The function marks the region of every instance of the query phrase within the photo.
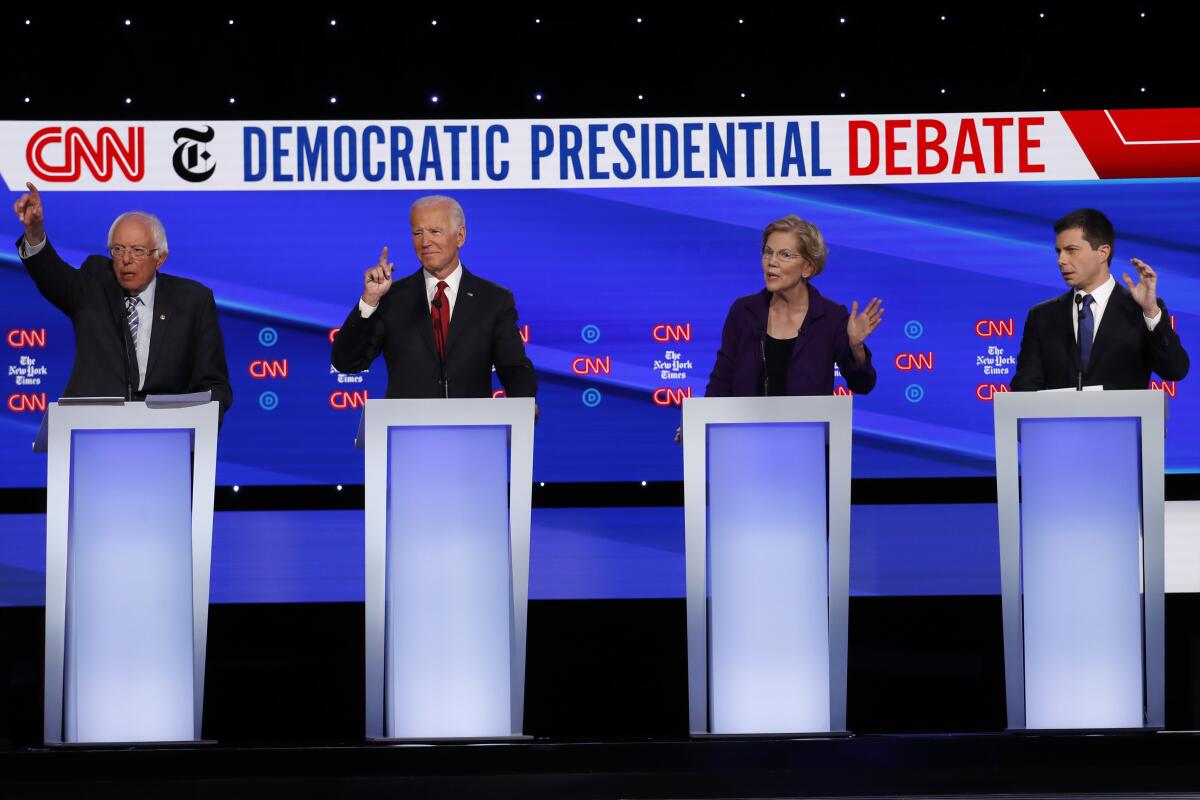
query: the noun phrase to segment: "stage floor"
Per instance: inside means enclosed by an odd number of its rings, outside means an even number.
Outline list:
[[[178,749],[70,750],[29,749],[0,752],[0,798],[21,798],[230,798],[375,797],[572,799],[590,798],[987,797],[1110,797],[1184,796],[1200,790],[1200,732],[1162,732],[1113,735],[1043,735],[983,734],[853,737],[838,739],[752,739],[567,742],[537,741],[505,744],[377,745],[304,748],[210,746]]]

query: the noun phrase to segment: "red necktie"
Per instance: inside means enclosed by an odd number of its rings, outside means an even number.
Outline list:
[[[445,292],[448,284],[444,281],[438,281],[437,288],[431,304],[431,314],[435,340],[440,357],[445,357],[445,346],[448,335],[450,322],[450,307]]]

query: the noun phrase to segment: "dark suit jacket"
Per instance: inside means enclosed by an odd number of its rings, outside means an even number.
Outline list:
[[[23,261],[41,294],[73,320],[76,344],[75,361],[63,397],[126,397],[130,385],[136,401],[150,394],[173,394],[212,390],[212,399],[220,403],[222,416],[232,402],[232,394],[213,292],[198,282],[158,272],[145,385],[139,393],[137,363],[125,321],[124,292],[115,279],[111,258],[91,255],[78,270],[63,262],[49,241],[39,253]]]
[[[1132,298],[1128,289],[1118,283],[1113,292],[1095,334],[1089,361],[1083,379],[1084,386],[1101,385],[1106,389],[1148,389],[1151,371],[1166,380],[1181,380],[1189,370],[1189,360],[1177,334],[1172,330],[1166,308],[1161,299],[1158,303],[1162,317],[1153,332],[1147,330],[1141,308]],[[1012,391],[1026,391],[1076,387],[1078,378],[1079,354],[1071,318],[1076,309],[1072,291],[1037,305],[1030,310],[1025,323],[1015,374],[1011,382]]]
[[[368,319],[363,319],[356,303],[332,343],[332,366],[343,374],[365,371],[381,352],[388,367],[387,398],[442,398],[439,360],[434,338],[423,268],[414,273],[395,282]],[[452,314],[446,346],[445,369],[450,397],[491,397],[492,389],[491,375],[493,366],[508,397],[534,397],[538,383],[517,329],[517,312],[512,294],[507,289],[476,276],[464,268]]]
[[[837,364],[851,392],[866,394],[875,386],[876,376],[868,348],[866,361],[861,365],[856,362],[850,349],[846,327],[849,316],[847,308],[825,298],[809,283],[809,309],[801,328],[788,366],[786,394],[790,396],[832,394],[834,385],[833,364]],[[705,396],[756,396],[764,394],[764,343],[771,293],[765,289],[758,293],[735,300],[725,322],[716,362],[705,391]]]

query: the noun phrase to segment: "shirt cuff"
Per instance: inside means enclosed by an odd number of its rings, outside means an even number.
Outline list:
[[[45,247],[49,237],[43,237],[42,241],[35,245],[31,245],[23,236],[19,249],[19,254],[22,259],[27,259],[36,255]]]
[[[362,319],[367,319],[378,310],[378,306],[371,306],[360,298],[358,306]]]
[[[1160,308],[1158,315],[1152,319],[1143,314],[1143,317],[1148,330],[1152,333],[1156,327],[1162,319],[1164,315]]]

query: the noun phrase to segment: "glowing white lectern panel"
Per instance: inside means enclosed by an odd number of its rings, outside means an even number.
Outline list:
[[[1012,729],[1093,729],[1159,727],[1164,725],[1164,394],[1158,390],[1136,391],[1009,393],[995,395],[994,406],[1008,726]]]
[[[136,401],[80,405],[63,401],[48,408],[47,532],[44,736],[47,743],[135,743],[195,741],[201,736],[218,416],[218,403],[156,408]]]
[[[364,411],[366,547],[366,736],[387,739],[500,738],[522,735],[534,412],[532,398],[484,398],[480,399],[369,400]]]
[[[845,730],[852,397],[690,398],[683,401],[683,425],[690,730],[694,734],[827,733]]]

